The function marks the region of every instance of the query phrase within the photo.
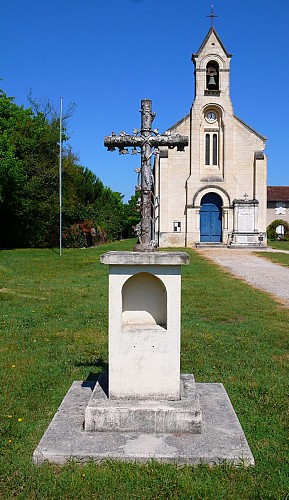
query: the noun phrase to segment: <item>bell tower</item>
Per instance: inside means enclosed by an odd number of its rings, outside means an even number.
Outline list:
[[[195,68],[195,97],[191,111],[191,171],[193,175],[188,182],[188,199],[192,199],[193,194],[191,189],[195,189],[196,176],[204,188],[209,183],[215,185],[220,182],[224,186],[228,170],[232,164],[233,125],[232,121],[233,109],[230,97],[230,63],[232,55],[227,52],[214,27],[212,25],[197,53],[193,54],[192,58]],[[219,239],[223,238],[219,234]]]
[[[193,54],[192,58],[195,68],[195,100],[199,99],[205,103],[214,102],[231,107],[230,94],[230,63],[232,55],[227,52],[214,27],[211,27],[197,53]]]

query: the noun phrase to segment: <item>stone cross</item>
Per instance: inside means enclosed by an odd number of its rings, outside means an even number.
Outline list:
[[[141,156],[141,180],[140,184],[141,198],[141,220],[138,235],[139,241],[135,248],[136,251],[153,251],[155,247],[152,236],[152,215],[154,208],[152,201],[152,174],[151,159],[153,155],[159,152],[158,147],[162,146],[166,146],[171,149],[177,147],[177,151],[184,151],[184,147],[188,145],[188,137],[177,134],[173,136],[169,131],[161,135],[157,129],[152,130],[152,125],[155,115],[152,111],[152,101],[148,99],[141,100],[141,130],[134,129],[134,136],[121,131],[120,135],[113,134],[104,138],[104,144],[110,152],[118,148],[120,154],[128,154],[127,147],[133,147],[132,155],[138,152],[136,148],[140,148]]]

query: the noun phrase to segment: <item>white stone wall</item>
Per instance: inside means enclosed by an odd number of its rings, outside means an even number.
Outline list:
[[[168,149],[168,158],[160,158],[159,183],[159,201],[160,205],[158,222],[159,226],[159,243],[161,247],[171,246],[178,247],[182,247],[186,245],[185,237],[186,235],[186,216],[185,212],[186,202],[186,180],[189,175],[190,160],[189,147],[187,147],[184,152],[179,152],[175,149]],[[189,135],[189,116],[176,129],[172,131],[173,134],[178,133],[182,135]],[[174,223],[181,222],[181,232],[174,231]]]

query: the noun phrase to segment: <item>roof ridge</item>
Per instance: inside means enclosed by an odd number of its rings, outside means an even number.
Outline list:
[[[189,117],[190,117],[190,113],[187,113],[184,117],[179,120],[174,124],[166,129],[167,130],[173,130],[175,128],[179,125]]]
[[[228,58],[232,58],[232,54],[228,53],[222,41],[215,28],[213,27],[211,27],[208,32],[201,45],[197,52],[194,54],[192,54],[192,59],[196,58],[203,49],[207,42],[211,34],[214,33],[218,41],[225,53]]]
[[[247,128],[260,137],[263,141],[267,141],[267,137],[262,135],[249,125],[246,123],[244,121],[234,114],[233,117]]]

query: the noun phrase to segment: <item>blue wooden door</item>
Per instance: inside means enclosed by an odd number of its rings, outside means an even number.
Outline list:
[[[217,194],[213,193],[208,193],[203,197],[201,202],[200,221],[200,242],[221,242],[222,234],[222,200]]]

